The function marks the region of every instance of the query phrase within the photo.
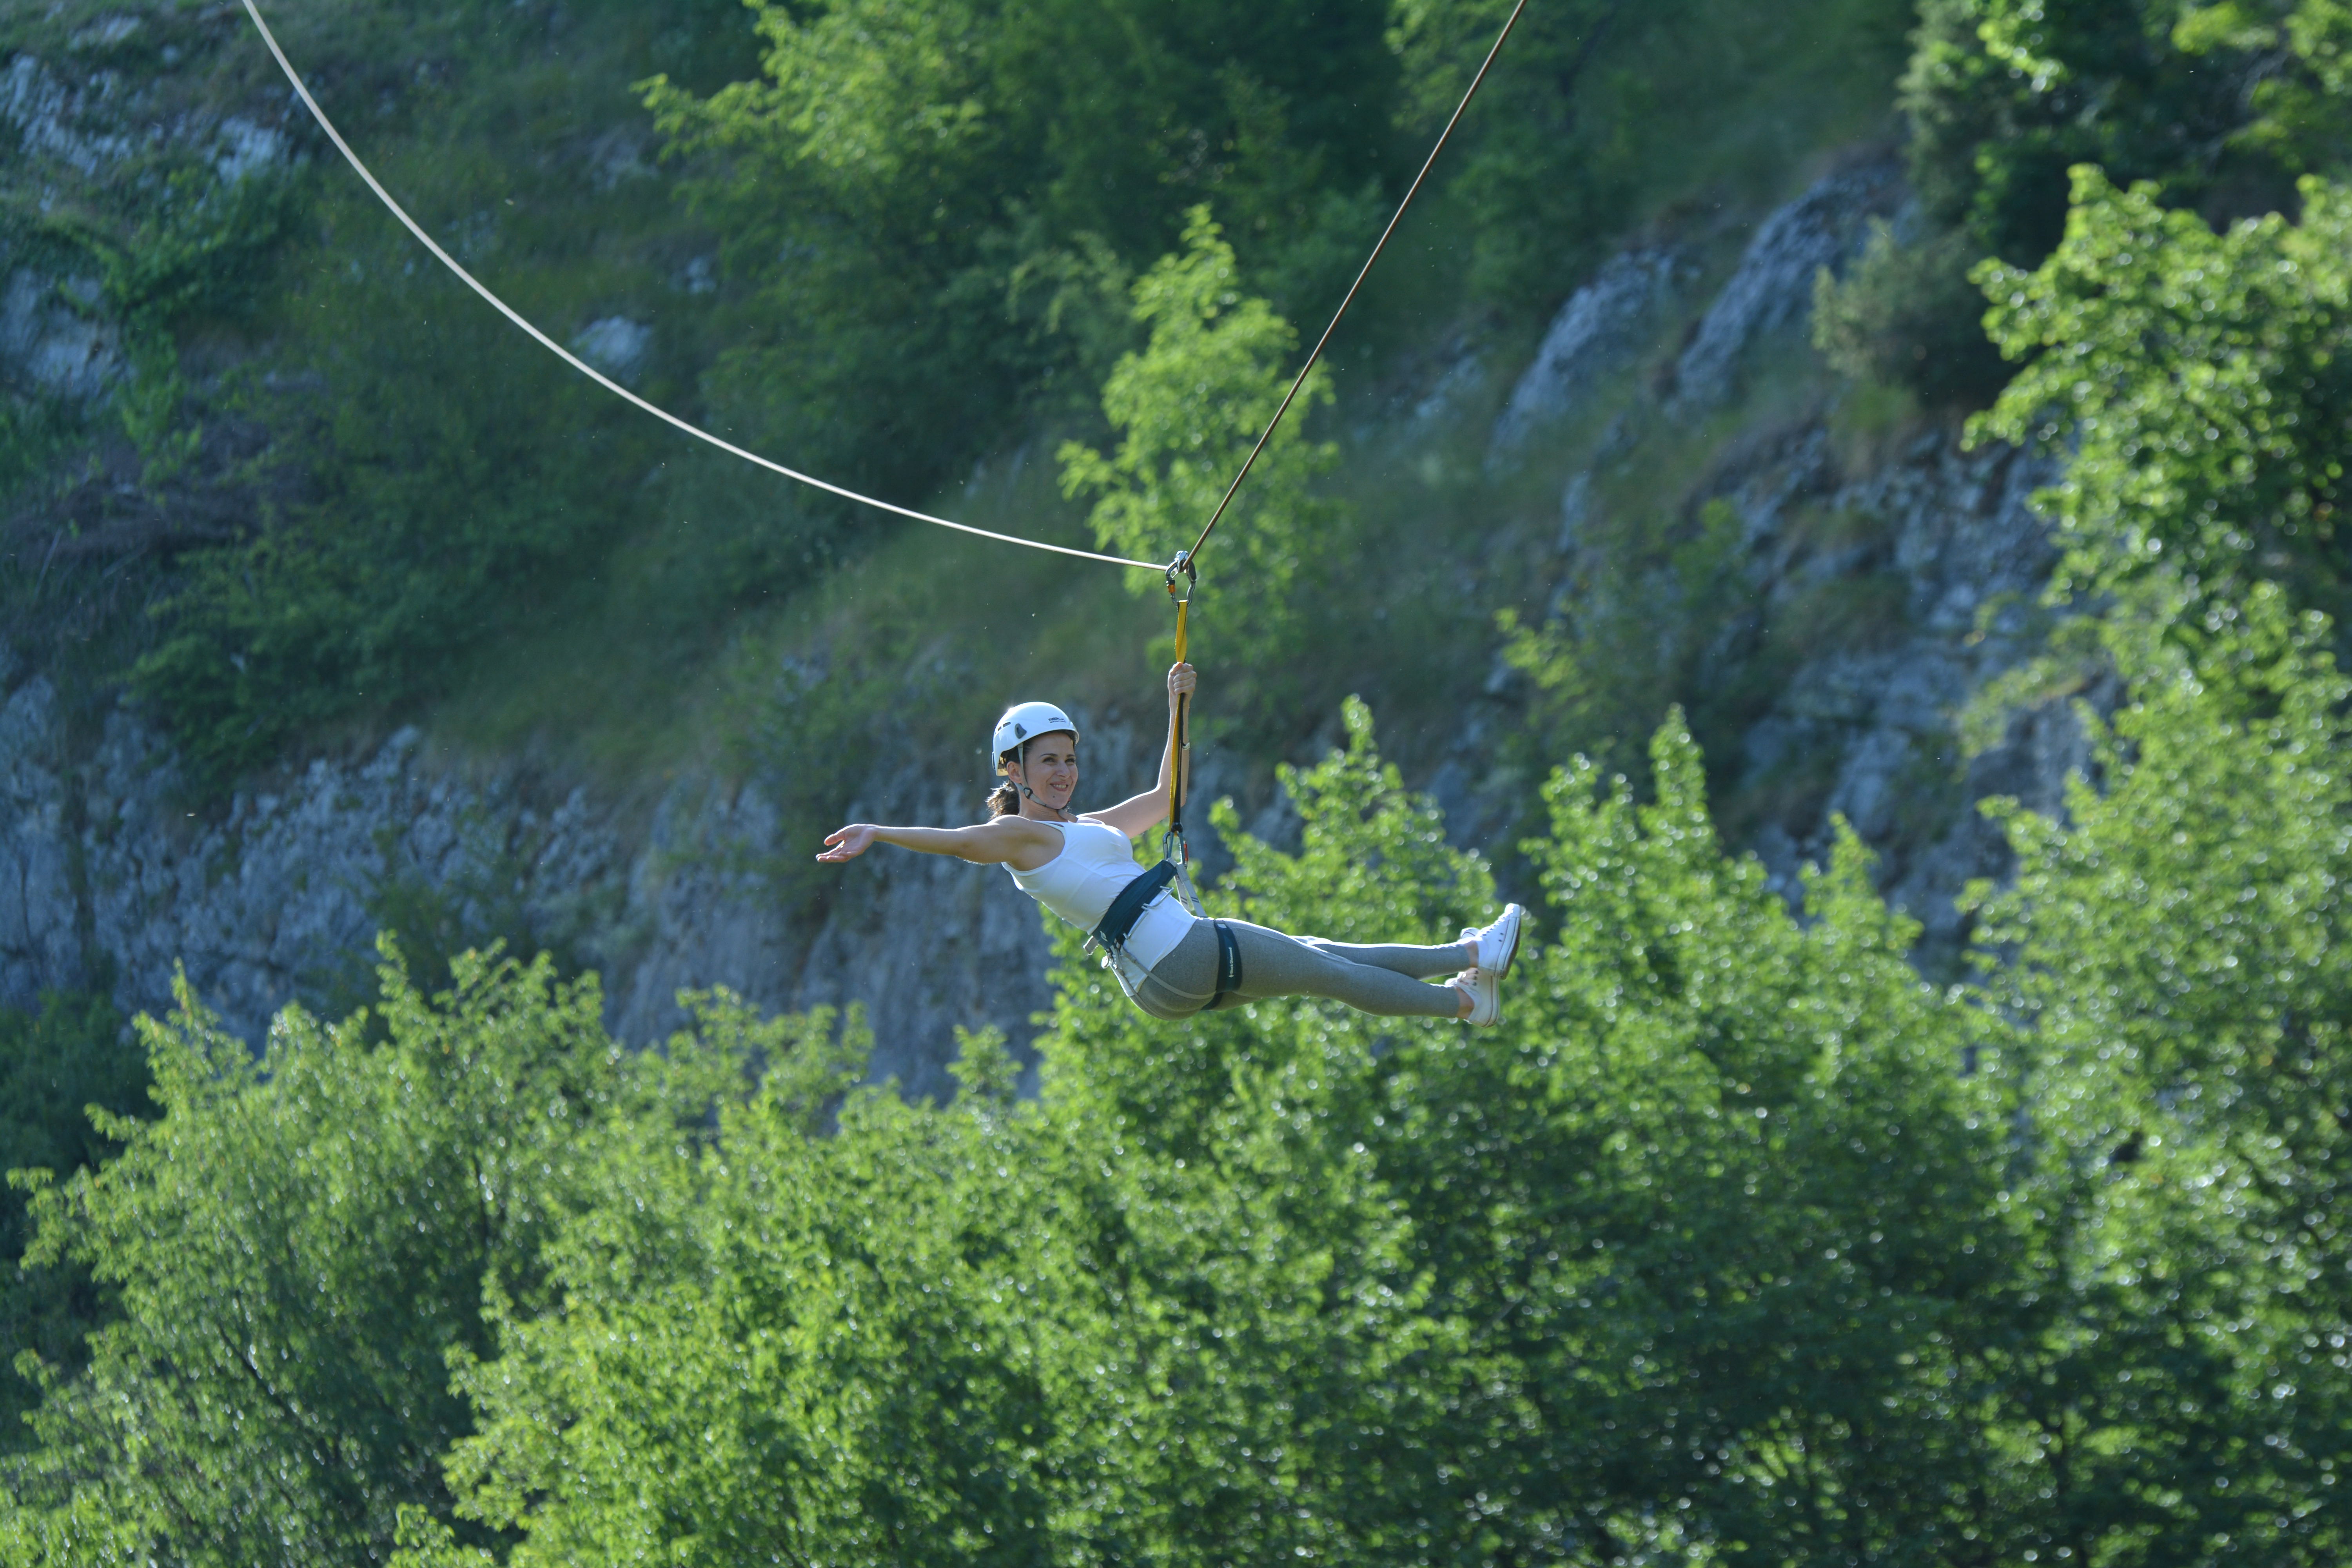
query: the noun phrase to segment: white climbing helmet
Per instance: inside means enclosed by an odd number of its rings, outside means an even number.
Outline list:
[[[1059,708],[1049,703],[1032,701],[1013,705],[997,721],[993,731],[992,757],[998,760],[1034,737],[1056,731],[1066,731],[1076,737],[1077,725]]]

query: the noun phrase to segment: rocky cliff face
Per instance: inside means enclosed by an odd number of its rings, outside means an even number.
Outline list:
[[[1965,452],[1948,429],[1925,430],[1895,454],[1862,465],[1838,454],[1825,407],[1775,424],[1768,413],[1716,454],[1713,475],[1691,493],[1691,504],[1727,500],[1739,520],[1748,605],[1716,634],[1708,662],[1721,669],[1775,651],[1759,645],[1793,633],[1825,585],[1867,584],[1892,611],[1879,636],[1788,662],[1768,710],[1741,735],[1738,756],[1715,760],[1732,796],[1795,798],[1793,807],[1751,809],[1746,842],[1793,898],[1804,866],[1826,859],[1836,818],[1843,817],[1879,855],[1881,884],[1891,902],[1922,922],[1922,961],[1938,969],[1957,961],[1969,930],[1957,900],[1969,880],[2008,874],[2006,842],[1977,808],[1987,795],[2010,795],[2042,812],[2059,810],[2067,776],[2090,766],[2087,742],[2070,705],[2050,705],[2011,716],[1997,742],[1971,755],[1962,750],[1954,721],[1985,684],[2025,658],[2054,553],[2030,496],[2055,478],[2053,467],[2000,446]],[[1816,277],[1858,256],[1873,218],[1899,214],[1906,196],[1894,163],[1871,157],[1832,174],[1757,225],[1726,279],[1640,395],[1656,423],[1684,426],[1736,400],[1760,344],[1808,317]],[[1565,303],[1503,407],[1488,448],[1489,468],[1507,468],[1578,416],[1590,389],[1640,360],[1698,267],[1689,255],[1654,247],[1617,257]],[[1574,615],[1608,565],[1592,543],[1597,473],[1633,459],[1639,422],[1621,415],[1562,492],[1557,544],[1563,581],[1550,613]],[[1476,799],[1466,779],[1441,778],[1463,806]],[[1839,519],[1827,534],[1809,521]],[[1509,685],[1499,668],[1490,695]]]
[[[784,842],[780,817],[761,784],[687,775],[646,806],[599,800],[579,786],[557,793],[522,768],[437,755],[413,729],[362,758],[315,760],[268,788],[237,793],[218,820],[181,810],[172,755],[131,713],[113,714],[93,755],[70,758],[50,682],[37,675],[18,682],[0,710],[0,1002],[26,1006],[44,989],[84,986],[109,966],[123,1006],[162,1013],[177,965],[228,1026],[258,1044],[280,1005],[362,997],[378,930],[425,910],[457,934],[502,933],[603,973],[609,1023],[625,1040],[653,1042],[683,1021],[678,991],[723,984],[772,1009],[863,1004],[877,1036],[874,1072],[917,1094],[947,1094],[956,1025],[997,1024],[1020,1041],[1047,1001],[1048,940],[1034,906],[1002,875],[943,859],[881,851],[854,865],[815,911],[784,908],[766,867],[814,847]],[[970,818],[982,789],[951,789],[912,765],[874,778],[866,797],[845,805],[848,819],[952,822]],[[1145,743],[1115,724],[1089,735],[1090,786],[1108,796],[1140,776]]]
[[[1798,665],[1768,713],[1747,731],[1735,772],[1743,784],[1757,785],[1796,766],[1815,775],[1818,804],[1799,824],[1765,820],[1751,845],[1783,887],[1793,891],[1801,866],[1827,859],[1833,816],[1843,816],[1881,856],[1881,885],[1892,902],[1924,923],[1923,941],[1939,959],[1952,956],[1968,933],[1956,900],[1969,880],[2008,873],[2006,841],[1975,807],[1987,795],[2012,795],[2036,810],[2056,811],[2067,775],[2089,764],[2085,738],[2069,706],[2041,707],[2012,717],[1999,742],[1971,756],[1962,752],[1953,721],[1984,683],[2024,657],[2026,623],[2054,560],[2043,521],[2028,504],[2032,492],[2053,478],[2047,468],[2003,447],[1967,454],[1942,432],[1921,436],[1899,461],[1854,480],[1838,478],[1825,431],[1817,423],[1794,431],[1732,489],[1748,542],[1750,573],[1765,605],[1793,604],[1828,577],[1876,576],[1896,601],[1895,630],[1872,646],[1829,654]],[[1805,500],[1862,524],[1852,538],[1826,547],[1790,536],[1790,510]]]
[[[1036,910],[1001,875],[932,858],[878,853],[853,868],[814,909],[785,909],[763,868],[813,847],[783,842],[774,782],[688,773],[647,804],[605,799],[508,762],[442,755],[407,731],[364,756],[318,759],[201,818],[178,806],[174,762],[154,732],[126,710],[111,715],[96,744],[74,755],[48,679],[12,662],[0,682],[0,1001],[23,1006],[43,989],[85,985],[108,963],[126,1006],[163,1008],[175,963],[234,1028],[257,1041],[285,1002],[357,997],[376,929],[421,901],[457,930],[507,931],[603,972],[612,1024],[625,1039],[652,1041],[678,1021],[677,990],[722,984],[774,1008],[863,1002],[878,1035],[875,1070],[916,1093],[944,1093],[955,1026],[996,1023],[1020,1040],[1046,1000],[1047,942]],[[1872,578],[1901,595],[1900,634],[1797,664],[1744,742],[1736,770],[1758,784],[1798,766],[1816,781],[1805,809],[1764,819],[1750,845],[1784,881],[1824,852],[1832,812],[1883,850],[1885,886],[1948,955],[1966,934],[1952,900],[1967,879],[2004,871],[2002,845],[1972,808],[1989,792],[2053,806],[2084,746],[2063,710],[2018,719],[2000,745],[1970,760],[1957,752],[1951,715],[1984,680],[2020,658],[2021,616],[2047,576],[2050,550],[2026,497],[2043,474],[2011,451],[1962,452],[1933,432],[1860,475],[1844,472],[1822,418],[1801,419],[1719,463],[1713,489],[1736,507],[1760,621],[1828,578]],[[1751,343],[1807,310],[1814,270],[1853,253],[1865,219],[1900,195],[1883,163],[1841,172],[1764,221],[1650,397],[1675,417],[1692,417],[1731,398]],[[1491,433],[1495,462],[1538,449],[1593,375],[1634,359],[1696,273],[1674,253],[1643,249],[1610,263],[1566,305]],[[877,772],[845,816],[928,822],[968,818],[979,783],[951,789],[910,762]],[[73,336],[16,296],[0,313],[0,346],[65,378],[108,374],[111,343]],[[1110,728],[1089,732],[1090,792],[1107,799],[1142,777],[1156,739]],[[1588,475],[1567,486],[1558,549],[1570,567],[1584,545]],[[1831,543],[1790,524],[1808,507],[1863,521]],[[1453,764],[1431,784],[1451,804],[1476,787]],[[12,79],[17,105],[38,94]]]

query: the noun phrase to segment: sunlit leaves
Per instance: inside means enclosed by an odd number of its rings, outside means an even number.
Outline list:
[[[1988,265],[1978,276],[1994,303],[1987,321],[2006,353],[2027,363],[1993,410],[1977,420],[1979,435],[2074,445],[2063,481],[2043,498],[2067,550],[2053,587],[2082,598],[2121,595],[2128,611],[2115,626],[2194,637],[2210,603],[2227,603],[2257,579],[2288,580],[2305,603],[2340,612],[2347,594],[2335,544],[2352,379],[2347,342],[2352,197],[2327,183],[2306,181],[2300,223],[2273,216],[2217,234],[2194,214],[2167,211],[2146,186],[2120,192],[2089,168],[2079,170],[2064,244],[2033,273]]]
[[[1092,526],[1102,546],[1141,560],[1169,561],[1196,542],[1272,419],[1293,379],[1296,334],[1265,300],[1242,294],[1233,251],[1203,206],[1192,213],[1182,253],[1162,258],[1133,286],[1134,315],[1150,329],[1147,348],[1122,357],[1105,385],[1102,407],[1123,438],[1108,457],[1075,441],[1059,452],[1066,494],[1094,498]],[[1338,542],[1335,503],[1315,494],[1315,480],[1337,465],[1338,447],[1305,433],[1317,407],[1332,400],[1328,377],[1318,364],[1260,454],[1215,535],[1213,561],[1203,550],[1219,630],[1243,700],[1276,707],[1297,686],[1289,666],[1309,655],[1298,639],[1308,621],[1291,608],[1300,595],[1337,592],[1345,576],[1330,555]],[[1137,578],[1138,592],[1158,595],[1161,585]]]

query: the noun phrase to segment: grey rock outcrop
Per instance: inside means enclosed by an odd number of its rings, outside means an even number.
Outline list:
[[[575,336],[571,346],[581,357],[598,369],[625,383],[633,383],[643,370],[652,347],[653,331],[650,326],[616,314],[593,321]]]
[[[1598,380],[1625,365],[1643,346],[1673,288],[1678,265],[1675,254],[1662,250],[1636,250],[1612,258],[1563,305],[1549,326],[1534,359],[1520,377],[1494,427],[1488,460],[1491,467],[1505,461],[1521,449],[1535,432],[1572,414]]]
[[[1738,375],[1745,353],[1758,338],[1809,313],[1816,274],[1824,267],[1835,271],[1860,250],[1867,237],[1869,218],[1893,211],[1904,193],[1898,166],[1892,159],[1875,159],[1831,174],[1762,221],[1731,276],[1706,311],[1676,363],[1669,409],[1682,415],[1703,413],[1728,402],[1738,389]]]
[[[250,115],[189,109],[110,68],[68,73],[30,54],[17,54],[0,69],[0,125],[15,132],[17,146],[29,160],[97,182],[116,176],[116,166],[137,153],[174,147],[202,156],[223,185],[235,184],[289,160],[292,149],[285,131]],[[58,276],[0,253],[0,379],[15,388],[78,402],[94,401],[126,373],[120,324],[107,318],[95,279]],[[104,18],[79,35],[82,43],[109,47],[136,35],[143,24],[133,16]],[[39,199],[45,212],[56,195],[53,190]]]
[[[506,935],[603,973],[609,1024],[623,1040],[651,1043],[683,1022],[677,992],[722,984],[772,1010],[863,1004],[878,1039],[872,1071],[917,1094],[949,1094],[955,1026],[998,1025],[1019,1045],[1047,1002],[1048,940],[1036,907],[1001,874],[933,858],[879,852],[845,869],[814,908],[780,897],[772,867],[811,848],[790,841],[769,780],[733,784],[691,772],[637,810],[574,786],[554,796],[519,765],[467,766],[406,730],[358,760],[317,759],[268,789],[238,794],[217,820],[181,809],[170,749],[128,711],[112,714],[93,756],[69,765],[53,689],[35,675],[0,701],[0,1005],[30,1006],[42,990],[88,985],[102,954],[126,1009],[163,1012],[176,966],[229,1027],[257,1044],[288,1002],[346,1005],[366,995],[377,929],[396,921],[401,900],[429,901],[458,932]],[[970,816],[976,790],[952,790],[910,762],[877,777],[849,812],[866,820],[955,821]],[[1092,774],[1108,792],[1137,774],[1149,742],[1108,722],[1090,727]]]
[[[88,401],[98,396],[115,379],[121,367],[119,329],[112,323],[76,310],[57,281],[31,268],[19,268],[10,275],[0,296],[0,375],[16,385],[73,401]]]
[[[1750,542],[1750,572],[1768,626],[1775,612],[1798,619],[1825,584],[1872,584],[1885,595],[1875,633],[1841,639],[1795,665],[1768,712],[1746,733],[1740,785],[1769,794],[1776,778],[1809,777],[1817,808],[1800,820],[1767,820],[1753,844],[1785,891],[1795,891],[1800,866],[1827,860],[1834,816],[1843,816],[1881,856],[1881,886],[1892,903],[1923,923],[1923,942],[1937,955],[1956,954],[1968,928],[1957,900],[1970,879],[2005,876],[2011,862],[2005,837],[1976,807],[1986,795],[2011,795],[2040,812],[2059,810],[2067,776],[2089,766],[2088,744],[2072,709],[2060,703],[2012,716],[2000,742],[1971,757],[1962,751],[1955,721],[1974,695],[2029,652],[2028,625],[2054,559],[2046,521],[2030,507],[2030,495],[2053,477],[2048,464],[2000,446],[1966,453],[1941,431],[1922,436],[1900,459],[1856,479],[1837,479],[1824,430],[1801,429],[1730,491]],[[1840,520],[1830,543],[1794,525],[1801,509],[1811,517]]]
[[[77,926],[71,842],[56,697],[50,682],[37,676],[23,683],[0,704],[0,1003],[26,1007],[44,987],[79,982],[80,938]]]
[[[17,130],[26,153],[58,160],[89,176],[131,154],[137,142],[121,129],[122,101],[128,90],[120,76],[104,71],[79,84],[68,81],[32,55],[17,55],[0,74],[0,119]]]

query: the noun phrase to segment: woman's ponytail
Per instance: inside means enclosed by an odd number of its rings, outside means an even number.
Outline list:
[[[1017,786],[1007,777],[988,795],[986,803],[993,817],[1020,814],[1020,795]],[[1000,770],[1007,757],[1025,761],[1026,742],[998,758]]]

